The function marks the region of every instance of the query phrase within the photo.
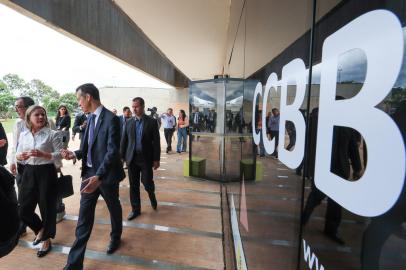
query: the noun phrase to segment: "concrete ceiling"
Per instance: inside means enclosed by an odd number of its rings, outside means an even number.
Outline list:
[[[113,0],[142,30],[167,58],[191,80],[210,79],[215,75],[222,73],[224,61],[226,57],[226,46],[230,12],[231,0],[173,0],[169,1],[157,0]]]
[[[191,80],[211,79],[216,74],[228,74],[232,77],[244,78],[255,72],[270,61],[310,28],[311,22],[312,0],[259,0],[247,1],[243,15],[242,13],[244,0],[114,0],[115,4],[134,21],[145,34],[168,59]],[[321,18],[333,7],[342,0],[323,0],[317,7],[317,19]],[[245,26],[247,16],[249,20]]]

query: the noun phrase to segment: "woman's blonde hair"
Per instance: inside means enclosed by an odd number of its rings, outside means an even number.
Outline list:
[[[46,111],[42,106],[36,105],[31,105],[27,110],[25,116],[25,122],[26,126],[30,131],[32,128],[32,124],[30,120],[31,115],[34,111],[38,109],[42,109],[44,111],[45,117],[45,122],[44,127],[48,127],[49,125],[49,124]]]

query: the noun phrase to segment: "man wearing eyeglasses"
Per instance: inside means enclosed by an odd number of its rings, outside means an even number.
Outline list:
[[[16,150],[18,145],[18,141],[21,133],[27,129],[24,118],[26,110],[31,106],[35,104],[33,99],[29,97],[19,97],[15,103],[15,109],[20,119],[16,121],[16,122],[13,128],[13,142],[9,159],[10,165],[10,169],[13,175],[15,175],[18,188],[20,189],[21,181],[24,165],[21,161],[17,163],[16,156]],[[22,223],[20,230],[21,235],[24,235],[26,232],[26,225]]]
[[[17,161],[15,155],[18,144],[18,140],[20,136],[21,132],[22,132],[27,129],[24,119],[27,108],[35,104],[33,99],[29,97],[21,97],[16,100],[15,105],[15,109],[20,119],[20,120],[16,121],[16,122],[13,129],[13,143],[11,151],[10,160],[10,164],[11,164],[10,168],[13,175],[17,175],[18,171]]]

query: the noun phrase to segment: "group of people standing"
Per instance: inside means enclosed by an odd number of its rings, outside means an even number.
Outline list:
[[[103,197],[110,213],[112,230],[110,236],[110,242],[106,251],[109,255],[120,247],[122,231],[122,209],[119,198],[119,184],[125,177],[123,161],[127,164],[130,187],[130,197],[132,210],[126,219],[131,220],[141,215],[140,180],[148,194],[152,208],[156,210],[158,206],[153,178],[153,171],[159,168],[161,151],[158,121],[145,114],[145,101],[139,96],[132,100],[132,113],[128,107],[124,108],[123,116],[119,117],[104,107],[101,102],[98,89],[92,84],[83,84],[76,89],[76,96],[83,113],[76,117],[73,128],[72,141],[78,133],[81,147],[74,152],[67,148],[69,140],[70,117],[66,106],[60,106],[54,126],[47,116],[47,111],[28,97],[21,97],[15,102],[16,110],[21,119],[15,124],[13,144],[10,159],[11,163],[10,170],[17,177],[18,189],[19,214],[23,224],[32,229],[36,236],[32,245],[42,244],[37,253],[38,258],[45,256],[52,248],[51,239],[55,237],[57,214],[62,199],[58,199],[57,174],[62,165],[62,159],[71,160],[81,160],[81,194],[79,215],[75,234],[76,238],[69,252],[67,263],[64,269],[82,269],[87,242],[91,234],[95,216],[95,209],[99,196]],[[184,111],[180,110],[179,119],[175,120],[171,109],[161,116],[164,124],[164,131],[168,144],[167,152],[172,150],[170,142],[173,132],[165,130],[171,127],[178,129],[178,152],[186,151],[188,119]],[[4,151],[8,140],[0,138],[0,149]],[[38,204],[41,216],[35,214],[35,209]]]
[[[215,110],[214,109],[208,110],[207,109],[205,113],[199,111],[199,107],[194,107],[191,116],[191,128],[192,126],[194,132],[203,132],[208,131],[206,132],[214,133],[216,128],[217,118],[217,114]]]
[[[163,127],[164,135],[167,145],[166,149],[166,153],[172,152],[172,141],[174,132],[177,131],[177,143],[176,152],[178,153],[187,152],[187,146],[189,130],[189,120],[184,110],[182,108],[179,112],[177,119],[173,113],[173,108],[168,108],[166,112],[160,115],[156,113],[156,107],[153,107],[153,109],[148,109],[154,112],[151,114],[151,118],[158,122],[158,129],[162,125]],[[120,122],[120,134],[122,134],[127,121],[132,118],[132,114],[129,107],[123,107],[123,115],[119,116]]]

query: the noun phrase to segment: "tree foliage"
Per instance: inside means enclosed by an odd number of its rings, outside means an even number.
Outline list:
[[[44,106],[49,114],[53,115],[57,113],[57,110],[60,105],[65,105],[70,113],[72,113],[78,106],[76,95],[73,93],[68,93],[63,95],[58,98],[52,98],[46,97],[44,100]]]
[[[7,85],[1,80],[0,81],[0,93],[3,93],[7,91],[8,93],[9,89],[7,87]]]
[[[8,90],[14,93],[15,94],[20,95],[29,89],[29,85],[25,82],[25,80],[20,77],[16,74],[8,74],[3,77],[3,81],[6,85]]]
[[[62,104],[65,105],[68,109],[71,114],[74,110],[74,109],[78,108],[78,104],[76,95],[74,94],[76,93],[67,93],[63,95],[62,95],[59,100],[61,105]]]
[[[9,118],[14,110],[13,105],[14,105],[15,97],[14,95],[7,91],[1,91],[0,94],[0,118],[5,118],[5,119]]]
[[[39,79],[33,79],[28,83],[16,74],[7,74],[0,81],[0,118],[8,118],[14,111],[13,105],[17,96],[28,96],[34,99],[35,103],[44,106],[48,113],[52,115],[56,114],[58,107],[63,103],[68,109],[71,112],[78,107],[76,97],[74,93],[65,94],[61,96],[58,92]]]
[[[35,102],[39,104],[45,105],[44,102],[45,98],[52,99],[59,99],[60,96],[58,92],[53,89],[40,80],[36,79],[34,79],[30,81],[28,89],[22,93],[22,95],[27,96],[29,96],[34,99]]]

